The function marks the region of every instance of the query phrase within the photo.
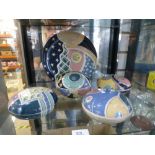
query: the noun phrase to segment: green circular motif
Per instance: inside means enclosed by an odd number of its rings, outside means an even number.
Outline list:
[[[77,72],[71,72],[73,73],[68,73],[62,78],[62,82],[65,88],[66,87],[67,89],[74,90],[78,89],[82,87],[85,81],[85,77],[81,74]]]

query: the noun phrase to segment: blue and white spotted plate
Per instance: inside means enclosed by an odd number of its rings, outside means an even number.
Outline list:
[[[66,73],[74,71],[76,72],[80,72],[85,75],[88,79],[92,79],[93,73],[95,72],[96,66],[97,56],[96,51],[93,45],[89,39],[85,36],[77,32],[63,31],[51,37],[47,42],[44,47],[42,55],[42,60],[43,66],[49,76],[52,80],[53,81],[55,81],[58,76],[59,79],[59,76],[63,75]]]
[[[8,109],[11,114],[16,117],[20,119],[26,119],[26,120],[39,118],[45,116],[49,113],[54,109],[54,106],[57,101],[57,97],[56,95],[51,89],[43,87],[30,87],[32,88],[27,88],[19,92],[19,93],[12,97],[12,98],[9,103]]]

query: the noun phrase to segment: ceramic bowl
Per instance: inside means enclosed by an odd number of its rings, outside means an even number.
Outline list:
[[[103,74],[98,71],[97,74],[97,84],[98,88],[103,88],[101,89],[109,87],[116,90],[120,91],[122,93],[126,93],[130,91],[131,87],[131,83],[127,78],[123,77],[116,77],[115,75],[109,74]]]
[[[120,92],[122,93],[126,93],[130,91],[131,87],[131,83],[127,78],[123,77],[118,77],[112,76],[112,79],[116,82]]]
[[[114,125],[125,121],[125,120],[130,118],[133,110],[132,111],[132,106],[128,98],[122,94],[121,94],[117,91],[113,89],[98,89],[95,91],[87,93],[83,98],[82,103],[82,105],[83,109],[89,117],[97,121],[102,123]]]
[[[56,86],[60,91],[63,95],[68,96],[72,94],[81,95],[81,96],[86,94],[91,89],[91,85],[89,81],[82,73],[76,72],[71,72],[67,73],[62,76],[58,79],[56,81]]]
[[[97,80],[97,84],[98,88],[104,89],[105,88],[111,88],[115,90],[118,90],[119,88],[116,82],[110,77],[106,78],[108,77],[104,78],[106,77],[103,77]]]
[[[20,119],[26,119],[26,120],[39,118],[45,116],[49,113],[54,109],[54,106],[57,101],[57,97],[56,95],[51,89],[42,87],[30,87],[32,88],[27,88],[19,92],[19,93],[12,97],[12,98],[9,103],[8,110],[12,115]]]

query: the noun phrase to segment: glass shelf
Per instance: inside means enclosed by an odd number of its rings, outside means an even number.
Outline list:
[[[81,102],[81,98],[68,98],[63,96],[56,90],[55,90],[59,97],[58,103],[56,104],[55,109],[54,111],[49,114],[45,117],[41,119],[42,133],[43,134],[61,134],[65,134],[66,130],[68,130],[67,134],[71,134],[71,131],[77,129],[88,129],[90,132],[90,134],[111,134],[109,135],[116,134],[153,134],[154,132],[154,128],[147,128],[145,129],[138,127],[131,122],[131,119],[127,120],[124,122],[115,126],[104,124],[97,122],[96,121],[91,119],[86,115],[82,109]],[[126,95],[130,98],[133,108],[133,113],[131,117],[131,118],[135,116],[140,116],[146,118],[154,125],[155,125],[155,100],[150,100],[152,101],[148,103],[146,95],[143,92],[138,89],[134,88],[132,88],[131,93]],[[94,132],[92,132],[92,127],[94,130]],[[96,131],[100,130],[100,133]],[[149,96],[149,92],[147,95]]]

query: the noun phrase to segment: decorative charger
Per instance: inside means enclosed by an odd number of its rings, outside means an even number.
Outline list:
[[[9,105],[8,109],[11,114],[16,117],[20,119],[26,119],[26,120],[39,118],[44,116],[51,112],[54,108],[54,106],[57,101],[57,97],[56,95],[51,89],[42,87],[30,87],[32,88],[27,88],[19,92],[17,95],[13,96],[9,103]]]
[[[115,125],[114,124],[120,123],[124,121],[130,117],[132,113],[132,107],[130,102],[128,98],[122,94],[121,95],[118,91],[111,89],[99,89],[93,92],[90,92],[86,95],[84,97],[82,101],[82,106],[87,115],[93,119],[103,123]]]
[[[89,79],[92,79],[93,74],[96,68],[97,55],[94,47],[90,40],[85,36],[77,32],[63,31],[51,37],[47,42],[44,47],[42,55],[42,60],[43,66],[50,78],[54,81],[59,78],[63,75],[69,72],[73,71],[82,73],[83,75]]]
[[[112,76],[113,80],[116,82],[120,92],[123,93],[129,92],[131,88],[131,83],[128,79],[124,77],[120,77],[116,78],[115,76]]]

